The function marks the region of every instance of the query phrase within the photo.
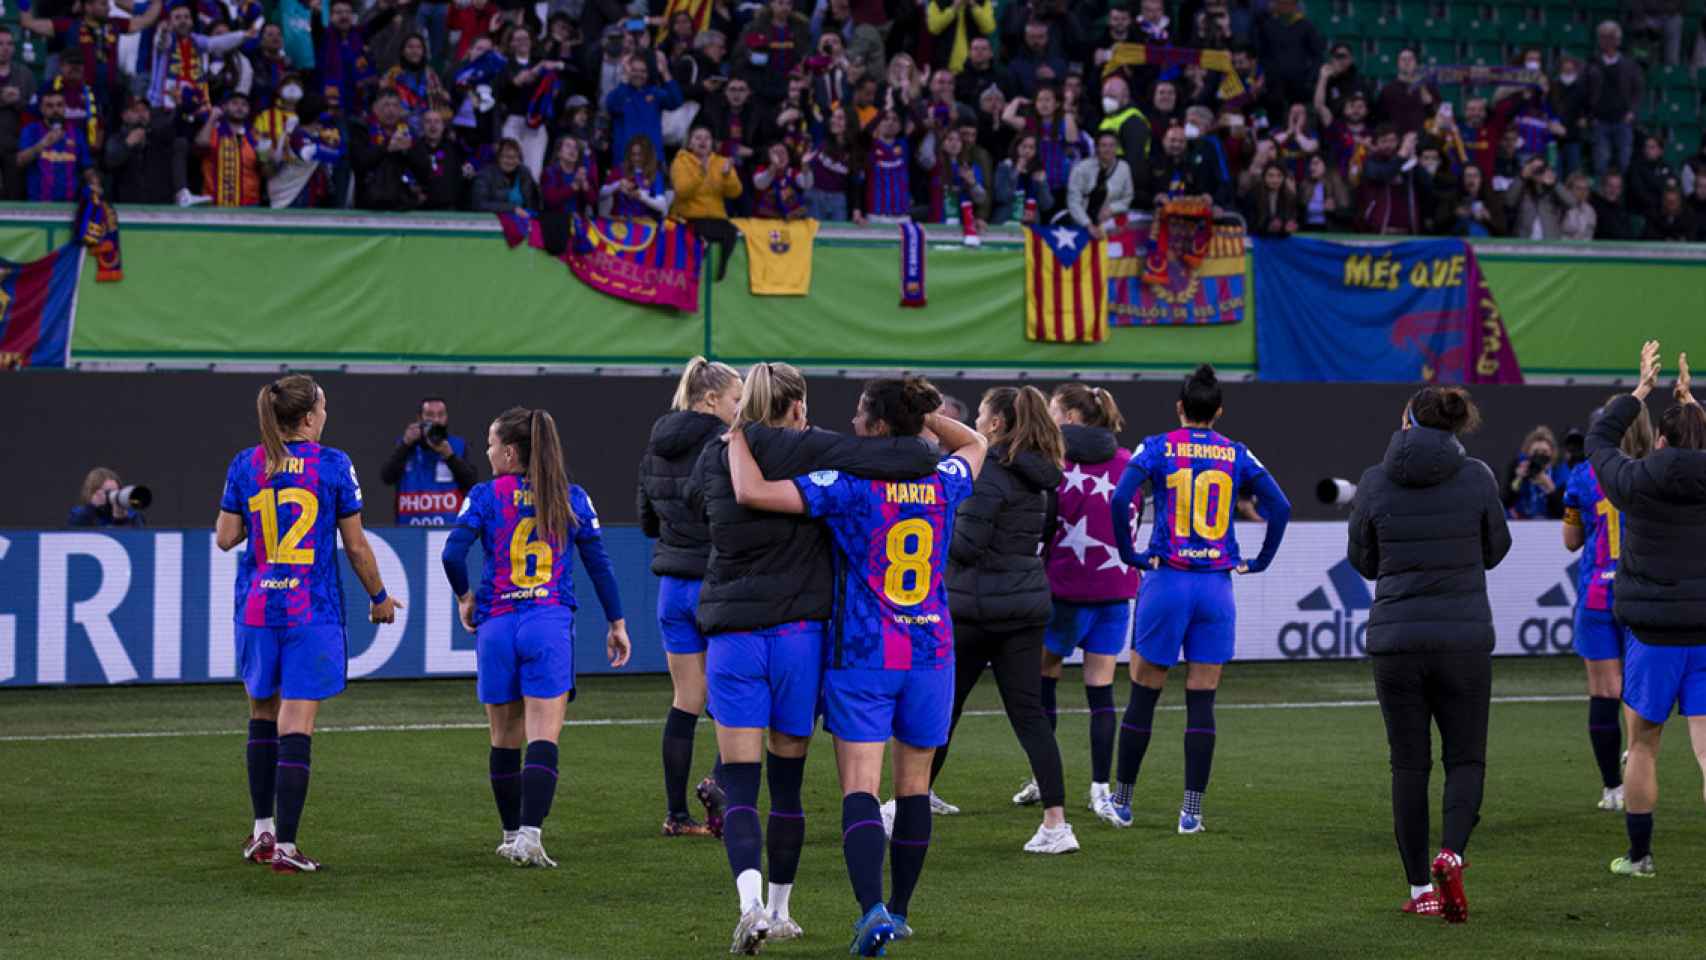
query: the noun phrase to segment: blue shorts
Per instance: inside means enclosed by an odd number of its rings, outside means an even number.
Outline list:
[[[657,615],[664,649],[668,654],[685,655],[704,653],[707,648],[706,638],[699,630],[696,615],[702,581],[663,576],[659,581]]]
[[[1073,651],[1081,647],[1086,654],[1117,655],[1128,646],[1131,635],[1131,601],[1116,601],[1096,603],[1075,603],[1056,599],[1053,603],[1053,616],[1045,632],[1044,642],[1046,649],[1062,658],[1070,656]]]
[[[345,689],[347,678],[347,651],[345,629],[341,623],[275,628],[237,624],[236,629],[237,660],[249,697],[263,701],[277,694],[291,700],[325,700],[337,695]]]
[[[1186,572],[1164,566],[1146,576],[1136,607],[1135,650],[1146,662],[1169,669],[1182,658],[1191,663],[1224,664],[1234,657],[1236,611],[1230,574],[1226,572]]]
[[[825,671],[823,687],[827,729],[838,739],[856,742],[883,742],[892,737],[916,748],[934,748],[947,744],[953,704],[955,672],[951,663],[934,670],[835,669]]]
[[[1650,723],[1661,724],[1667,720],[1674,707],[1680,707],[1680,714],[1691,717],[1706,715],[1706,646],[1683,647],[1647,645],[1631,634],[1625,651],[1623,702]]]
[[[738,728],[767,728],[795,737],[810,736],[815,727],[827,625],[821,621],[797,621],[762,630],[716,634],[710,638],[706,662],[709,708],[719,726]]]
[[[1623,656],[1628,631],[1609,610],[1593,610],[1578,606],[1574,616],[1573,641],[1576,651],[1583,659],[1592,661],[1617,660]]]
[[[486,705],[510,703],[524,698],[551,699],[567,693],[572,697],[575,681],[573,649],[574,619],[572,611],[564,606],[552,604],[534,606],[498,616],[479,624],[476,635],[479,700]]]

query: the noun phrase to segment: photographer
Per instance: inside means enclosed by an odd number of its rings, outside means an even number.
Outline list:
[[[475,470],[465,459],[466,443],[462,438],[450,435],[447,402],[440,397],[427,397],[421,401],[418,420],[408,424],[401,440],[381,470],[381,479],[385,484],[397,487],[396,523],[408,526],[447,526],[455,521],[467,491],[477,482]]]
[[[81,487],[80,502],[70,510],[66,526],[75,527],[145,527],[145,517],[139,509],[133,509],[133,505],[146,506],[148,499],[147,488],[122,489],[119,475],[109,468],[95,467],[88,472]]]
[[[1555,435],[1547,426],[1538,426],[1529,432],[1522,445],[1522,451],[1507,470],[1501,497],[1510,519],[1561,519],[1563,515],[1563,497],[1570,469],[1559,458]]]

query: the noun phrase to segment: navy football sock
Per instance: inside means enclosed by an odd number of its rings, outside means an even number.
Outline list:
[[[507,832],[518,831],[521,825],[522,783],[522,753],[520,749],[492,747],[489,754],[490,782],[503,830]]]
[[[1619,698],[1591,697],[1588,724],[1589,737],[1604,787],[1609,790],[1622,784],[1620,765],[1622,738],[1619,722],[1620,704]]]
[[[878,800],[871,793],[856,793],[843,797],[844,856],[851,883],[862,915],[882,901],[884,852],[886,846]]]
[[[1200,816],[1202,796],[1206,791],[1209,782],[1216,739],[1214,709],[1216,690],[1186,690],[1186,707],[1187,717],[1184,738],[1185,768],[1185,796],[1182,809],[1193,816]]]
[[[672,707],[666,717],[662,741],[662,755],[667,809],[671,817],[679,818],[687,816],[686,787],[691,769],[695,732],[698,719],[696,715]]]
[[[932,823],[928,794],[896,797],[896,809],[890,853],[891,859],[891,894],[888,906],[891,913],[903,915],[908,914],[911,895],[916,887],[929,846]]]
[[[308,790],[310,777],[311,737],[306,734],[289,734],[279,738],[276,781],[277,825],[276,841],[280,843],[295,843],[297,833]]]
[[[1090,711],[1090,745],[1091,749],[1092,783],[1105,783],[1109,781],[1118,720],[1114,703],[1113,686],[1109,685],[1085,687],[1087,703]]]
[[[1628,857],[1631,861],[1639,861],[1651,854],[1651,843],[1654,826],[1653,813],[1640,814],[1629,812],[1626,815],[1626,827],[1630,842]]]
[[[1042,708],[1052,730],[1057,729],[1057,690],[1058,678],[1046,676],[1041,676],[1041,702]]]
[[[757,871],[761,870],[762,831],[756,807],[762,768],[758,762],[730,763],[722,765],[722,783],[727,796],[723,836],[732,876],[738,878],[748,870]]]
[[[784,885],[793,884],[801,856],[805,832],[805,820],[801,797],[805,758],[786,758],[770,753],[767,760],[770,797],[770,810],[766,840],[770,883]]]
[[[1131,697],[1121,723],[1118,741],[1118,782],[1114,797],[1116,804],[1128,806],[1132,795],[1132,788],[1136,781],[1150,741],[1154,712],[1162,691],[1133,683]]]
[[[251,719],[249,723],[246,753],[247,773],[254,817],[257,821],[273,817],[279,742],[276,721]]]
[[[559,752],[557,744],[542,740],[528,742],[522,774],[521,826],[539,829],[550,811],[557,785]]]

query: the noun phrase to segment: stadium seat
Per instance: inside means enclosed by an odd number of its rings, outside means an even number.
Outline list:
[[[1549,42],[1576,56],[1585,56],[1590,43],[1591,33],[1588,24],[1572,19],[1550,21],[1547,28],[1547,38]]]
[[[1648,84],[1661,90],[1692,89],[1696,86],[1695,76],[1691,68],[1682,66],[1656,66],[1647,73]]]
[[[1501,38],[1513,48],[1536,47],[1545,45],[1544,32],[1541,23],[1526,19],[1521,19],[1501,21],[1498,26]]]
[[[1461,62],[1462,54],[1459,42],[1450,38],[1442,40],[1424,40],[1422,44],[1422,57],[1427,63],[1435,65],[1452,65]]]
[[[1368,35],[1360,20],[1350,15],[1334,14],[1327,19],[1325,34],[1329,39],[1329,43],[1343,42],[1355,44]]]
[[[1488,66],[1502,65],[1505,60],[1503,43],[1496,40],[1476,40],[1468,44],[1468,62],[1479,65]]]
[[[1702,128],[1696,123],[1685,123],[1673,127],[1671,131],[1670,149],[1681,149],[1685,155],[1691,154],[1699,148],[1702,138]]]
[[[1451,23],[1443,18],[1424,18],[1413,31],[1411,35],[1423,41],[1434,40],[1455,40],[1456,32]]]
[[[1392,17],[1381,16],[1364,21],[1366,35],[1377,40],[1403,40],[1409,35],[1405,24]]]
[[[1427,0],[1400,0],[1396,5],[1396,15],[1398,20],[1412,28],[1423,21],[1429,19],[1433,5]]]

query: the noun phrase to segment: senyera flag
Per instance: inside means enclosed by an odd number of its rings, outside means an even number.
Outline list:
[[[1025,243],[1026,337],[1034,341],[1095,343],[1107,339],[1108,268],[1105,242],[1093,238],[1087,229],[1063,225],[1032,225],[1027,226]]]
[[[26,367],[64,367],[68,364],[77,299],[78,281],[86,248],[78,241],[61,247],[38,260],[23,264],[0,259],[0,369],[18,369]]]

